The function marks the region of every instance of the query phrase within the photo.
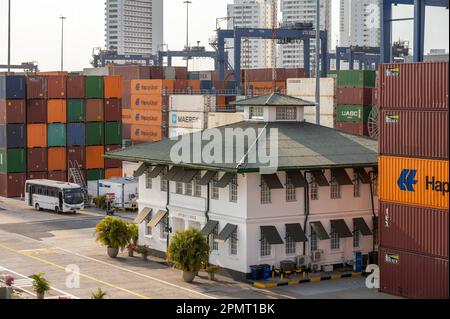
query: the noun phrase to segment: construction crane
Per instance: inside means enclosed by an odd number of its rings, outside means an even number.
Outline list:
[[[273,92],[276,93],[277,91],[277,64],[277,43],[278,35],[277,37],[278,23],[278,0],[272,0],[272,72],[273,88]]]

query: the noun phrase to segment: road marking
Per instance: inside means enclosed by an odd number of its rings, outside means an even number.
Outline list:
[[[25,255],[45,255],[52,254],[61,253],[61,250],[54,248],[43,248],[39,249],[21,250],[19,250],[17,251]]]

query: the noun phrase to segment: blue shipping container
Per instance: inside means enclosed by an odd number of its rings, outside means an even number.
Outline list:
[[[235,90],[236,88],[236,81],[227,81],[226,84],[226,89],[229,90]]]
[[[208,80],[204,80],[200,81],[200,89],[203,90],[211,90],[213,86],[213,82]]]
[[[25,77],[23,76],[19,76],[13,75],[15,76],[0,76],[0,99],[25,99],[25,90],[26,92]]]
[[[192,72],[188,72],[188,80],[199,80],[199,73],[198,71],[194,71]]]
[[[85,146],[85,124],[83,123],[69,123],[67,126],[67,145],[68,147],[79,146]]]
[[[25,124],[2,124],[0,127],[0,148],[25,148]]]

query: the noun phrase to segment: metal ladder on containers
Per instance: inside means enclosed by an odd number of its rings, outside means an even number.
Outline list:
[[[69,159],[68,180],[69,182],[72,181],[77,184],[81,186],[83,193],[85,207],[89,207],[90,205],[87,190],[87,186],[83,177],[81,173],[81,171],[79,167],[78,161],[70,161]]]

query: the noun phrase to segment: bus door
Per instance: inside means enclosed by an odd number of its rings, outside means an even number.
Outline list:
[[[59,208],[62,213],[63,210],[63,192],[61,191],[59,191],[58,200],[59,198]]]
[[[28,185],[28,191],[29,195],[28,198],[28,202],[29,206],[33,206],[33,198],[34,186],[29,184]]]

